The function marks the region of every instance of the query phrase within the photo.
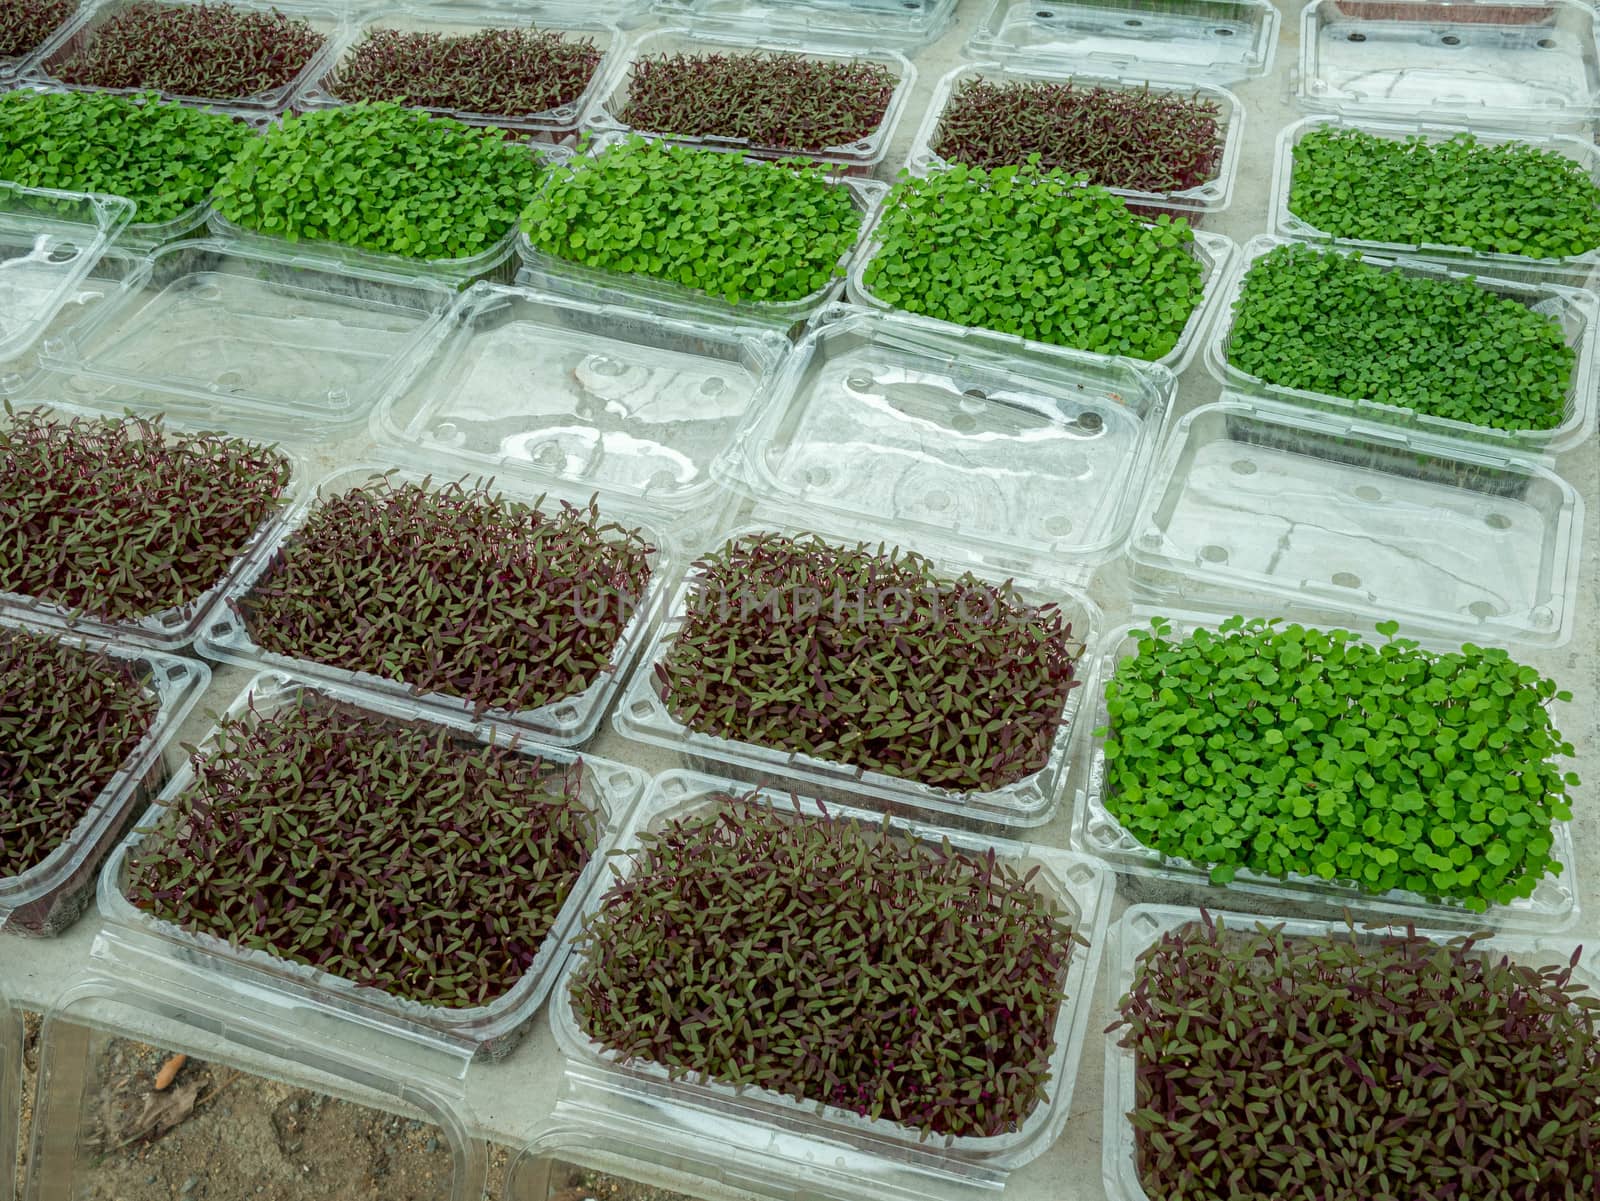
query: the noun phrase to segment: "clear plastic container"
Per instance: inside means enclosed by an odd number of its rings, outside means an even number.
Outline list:
[[[403,2],[360,16],[321,71],[294,95],[289,106],[296,111],[338,106],[348,102],[339,93],[339,67],[374,29],[455,37],[496,29],[531,29],[562,34],[566,40],[591,42],[602,54],[584,90],[570,102],[536,113],[491,113],[451,109],[427,109],[430,113],[451,118],[473,126],[495,126],[514,136],[561,142],[576,135],[583,111],[588,107],[623,37],[600,13],[588,18],[583,13],[559,6],[548,12],[536,4],[513,7],[450,5],[438,7]]]
[[[585,117],[585,126],[598,133],[636,132],[662,137],[679,144],[734,149],[753,157],[782,158],[801,156],[864,175],[887,157],[890,139],[905,109],[916,80],[916,69],[904,55],[890,51],[862,51],[838,48],[830,44],[784,43],[769,36],[742,38],[698,34],[688,27],[655,30],[639,37],[610,65]],[[747,56],[760,54],[783,55],[821,63],[872,63],[889,68],[897,78],[883,118],[874,131],[856,142],[799,152],[753,142],[748,139],[711,134],[696,136],[665,130],[649,130],[629,125],[623,120],[634,66],[640,60],[681,54]]]
[[[837,295],[851,259],[874,217],[888,186],[872,180],[841,178],[832,184],[847,190],[862,219],[861,234],[851,249],[840,256],[831,282],[801,300],[781,302],[746,301],[735,304],[700,289],[638,273],[625,273],[586,266],[544,252],[534,247],[526,233],[518,230],[517,249],[527,267],[517,275],[517,283],[590,301],[626,303],[736,320],[791,328],[808,320],[821,306]],[[589,154],[597,157],[632,134],[602,134],[595,138]],[[770,170],[789,169],[749,157],[749,162]],[[702,149],[708,153],[739,153],[708,146]],[[578,169],[581,158],[566,166],[568,170]]]
[[[479,1201],[486,1182],[487,1143],[469,1134],[464,1093],[470,1046],[424,1033],[406,1034],[241,980],[231,980],[180,965],[148,961],[107,931],[100,933],[72,986],[50,1005],[42,1030],[27,1201],[54,1201],[98,1195],[128,1196],[117,1186],[144,1187],[150,1174],[168,1182],[171,1194],[232,1201],[246,1197],[367,1196],[374,1177],[412,1201]],[[188,1056],[166,1094],[149,1091],[149,1080],[174,1053]],[[183,1124],[165,1138],[143,1138],[164,1114]]]
[[[1021,68],[1002,62],[961,65],[948,72],[938,83],[910,153],[908,168],[923,175],[955,165],[937,154],[945,113],[963,86],[978,79],[997,86],[1070,83],[1080,89],[1100,89],[1123,93],[1148,91],[1152,93],[1212,101],[1217,106],[1220,156],[1213,178],[1192,188],[1166,192],[1150,192],[1118,187],[1107,188],[1141,210],[1150,209],[1185,217],[1196,227],[1209,214],[1225,209],[1232,199],[1244,129],[1244,107],[1235,95],[1221,87],[1140,79],[1136,76],[1105,77],[1063,66],[1053,70]]]
[[[1155,363],[1178,375],[1188,367],[1200,345],[1200,339],[1209,325],[1238,250],[1237,245],[1226,236],[1195,230],[1188,251],[1201,266],[1201,294],[1175,346]],[[903,311],[875,297],[864,280],[869,265],[882,249],[874,227],[864,235],[864,244],[850,270],[847,289],[849,300],[853,303],[886,312]],[[1018,338],[1021,344],[1029,348],[1043,347],[1061,349],[1051,344]],[[975,328],[941,320],[942,325],[952,330]]]
[[[41,395],[46,387],[39,360],[42,346],[60,338],[106,301],[117,294],[123,284],[142,264],[141,257],[113,247],[100,257],[88,273],[68,295],[54,317],[28,349],[0,363],[0,400],[8,400],[25,405],[27,397]]]
[[[235,433],[280,437],[286,429],[302,439],[350,427],[366,419],[402,357],[438,322],[455,294],[450,287],[416,278],[359,271],[314,258],[211,239],[178,242],[156,251],[97,312],[44,347],[43,365],[67,375],[66,389],[78,402],[123,407],[120,395],[98,402],[101,393],[127,389],[161,392],[165,409],[189,421],[213,422]]]
[[[1600,265],[1600,248],[1572,256],[1543,258],[1439,244],[1399,243],[1335,236],[1313,226],[1289,210],[1296,146],[1306,135],[1318,130],[1355,131],[1399,142],[1418,137],[1428,144],[1439,144],[1460,133],[1471,133],[1480,145],[1495,146],[1513,142],[1560,154],[1581,166],[1594,184],[1600,188],[1600,149],[1591,138],[1526,131],[1514,133],[1421,122],[1378,122],[1331,116],[1311,116],[1282,129],[1276,141],[1268,233],[1283,238],[1326,243],[1380,255],[1420,257],[1512,282],[1554,282],[1583,288]]]
[[[52,937],[74,924],[93,899],[98,871],[128,827],[165,782],[168,770],[163,755],[210,681],[210,670],[198,661],[121,647],[98,639],[60,637],[62,643],[134,665],[150,693],[160,700],[160,709],[144,737],[84,813],[70,835],[44,860],[18,875],[0,878],[0,931],[38,937]],[[39,633],[48,631],[18,620],[5,619],[0,629]]]
[[[966,45],[972,58],[1061,65],[1109,76],[1146,76],[1198,82],[1225,83],[1269,74],[1278,42],[1280,14],[1270,0],[1070,0],[991,0],[989,9]]]
[[[0,89],[9,88],[26,70],[31,59],[53,39],[59,32],[76,19],[87,0],[69,6],[68,15],[34,47],[18,55],[0,55]],[[7,1178],[0,1174],[0,1189],[6,1182]],[[6,1192],[0,1191],[0,1197],[6,1196]],[[0,1164],[0,1172],[5,1165]]]
[[[1134,1110],[1138,1054],[1131,1048],[1118,1047],[1119,1035],[1106,1035],[1105,1044],[1102,1156],[1102,1182],[1109,1201],[1154,1201],[1142,1186],[1136,1160],[1134,1131],[1127,1115]],[[1166,934],[1203,918],[1195,908],[1140,904],[1127,910],[1110,932],[1103,994],[1112,1015],[1132,986],[1137,957]],[[1543,966],[1566,966],[1574,951],[1574,938],[1502,936],[1479,941],[1482,950]],[[1288,937],[1349,936],[1350,930],[1340,921],[1273,921]],[[1593,992],[1600,989],[1600,956],[1593,945],[1587,945],[1574,977]],[[1253,932],[1264,920],[1251,914],[1210,911],[1210,916],[1228,928]],[[1459,936],[1461,931],[1417,931],[1439,943]],[[1406,933],[1400,924],[1360,936]]]
[[[1378,7],[1361,0],[1311,0],[1302,11],[1298,100],[1305,109],[1373,119],[1462,123],[1547,131],[1578,128],[1600,116],[1600,49],[1596,42],[1596,10],[1582,0],[1537,0],[1533,3],[1442,4],[1434,0],[1393,0]]]
[[[25,353],[39,340],[131,219],[135,206],[125,199],[88,193],[31,188],[0,181],[0,362]]]
[[[541,480],[629,499],[664,521],[702,521],[718,507],[713,468],[722,460],[736,429],[777,372],[791,346],[780,333],[756,326],[659,314],[640,307],[599,304],[480,282],[461,296],[442,324],[419,343],[374,415],[374,436],[420,465],[440,464],[537,485]]]
[[[269,542],[283,517],[309,488],[309,469],[303,456],[280,446],[276,449],[289,461],[290,478],[271,514],[260,525],[220,577],[200,594],[182,605],[139,617],[103,619],[75,612],[71,608],[27,594],[10,591],[0,582],[0,613],[55,630],[112,640],[119,645],[175,653],[186,649],[196,638],[209,608],[220,598],[254,554]],[[40,402],[29,398],[32,394],[25,389],[19,398],[8,400],[16,411],[43,407],[51,410],[55,419],[64,423],[76,418],[92,419],[107,416],[88,407],[78,407],[55,400]],[[171,434],[196,434],[204,431],[184,421],[163,420],[162,429]],[[9,420],[0,413],[0,423]]]
[[[16,1197],[15,1173],[18,1161],[18,1124],[21,1101],[23,1065],[23,1030],[19,1012],[8,998],[4,984],[0,981],[0,1197]]]
[[[971,541],[984,550],[1005,548],[1020,558],[1045,554],[1062,569],[1100,563],[1121,549],[1177,388],[1171,372],[1142,362],[1040,346],[978,329],[953,327],[907,314],[831,306],[802,340],[738,435],[731,482],[780,513],[825,510],[854,520],[887,522],[896,530]]]
[[[749,1124],[759,1134],[773,1127],[848,1148],[869,1151],[890,1162],[930,1161],[953,1175],[1014,1170],[1047,1150],[1064,1125],[1093,998],[1094,981],[1115,878],[1094,860],[1067,851],[950,832],[944,828],[894,820],[895,829],[937,848],[945,838],[958,852],[988,854],[1025,872],[1036,869],[1032,886],[1059,903],[1070,923],[1089,943],[1074,950],[1055,1024],[1050,1096],[1038,1104],[1016,1131],[994,1136],[919,1136],[916,1129],[885,1118],[873,1119],[816,1102],[800,1101],[756,1086],[737,1088],[695,1074],[671,1079],[665,1067],[647,1060],[625,1060],[586,1035],[578,1023],[571,1000],[572,982],[584,959],[573,956],[552,995],[551,1020],[571,1077],[605,1083],[614,1093],[650,1097],[661,1111],[690,1108]],[[643,837],[675,819],[716,810],[721,795],[749,793],[727,779],[685,771],[670,771],[658,776],[617,842],[619,856],[640,850]],[[804,816],[881,826],[880,815],[847,806],[821,805],[811,799],[762,790],[759,801],[791,813],[796,803]],[[626,883],[638,865],[635,858],[618,858],[616,887]],[[600,893],[586,907],[585,920],[607,901]]]
[[[226,0],[225,7],[251,13],[277,12],[305,21],[324,41],[292,80],[276,88],[248,96],[193,96],[161,91],[163,99],[204,106],[218,106],[243,113],[271,116],[283,112],[296,88],[322,70],[346,27],[347,15],[343,5],[307,3],[301,0]],[[153,89],[143,87],[123,88],[102,88],[76,84],[64,84],[51,72],[92,45],[101,27],[125,11],[148,4],[151,0],[85,0],[74,20],[64,26],[27,61],[26,75],[76,90],[101,91],[132,97]],[[176,8],[212,3],[218,0],[159,0],[159,7]]]
[[[1442,264],[1403,257],[1390,258],[1362,253],[1361,260],[1369,266],[1414,278],[1474,280],[1478,287],[1557,320],[1575,357],[1563,421],[1555,428],[1503,430],[1425,414],[1404,406],[1271,384],[1234,366],[1227,355],[1241,289],[1254,262],[1290,241],[1261,234],[1245,245],[1237,267],[1217,307],[1217,316],[1206,345],[1205,362],[1212,375],[1228,389],[1304,410],[1322,411],[1432,439],[1461,440],[1523,454],[1545,455],[1572,448],[1589,438],[1595,427],[1596,341],[1600,333],[1600,307],[1592,293],[1547,282],[1525,283],[1465,274]],[[1340,247],[1327,247],[1323,253],[1356,253]]]
[[[876,49],[886,48],[909,49],[932,41],[942,34],[954,16],[958,0],[656,0],[654,10],[661,18],[719,34],[813,38]]]
[[[255,979],[295,995],[318,998],[334,1009],[359,1008],[395,1018],[402,1028],[423,1027],[464,1038],[492,1058],[502,1058],[514,1048],[544,1001],[565,958],[580,910],[604,877],[607,858],[617,828],[645,787],[646,775],[633,767],[523,743],[491,727],[427,717],[452,733],[518,749],[549,764],[582,764],[581,800],[597,813],[591,856],[524,975],[513,988],[483,1006],[444,1009],[353,983],[342,977],[262,951],[238,947],[212,934],[191,931],[139,908],[128,899],[129,857],[161,838],[163,813],[194,785],[193,763],[183,765],[143,816],[142,824],[117,847],[100,879],[98,902],[104,922],[119,929],[127,940],[147,943],[155,955],[169,955],[230,979]],[[377,700],[332,686],[306,683],[281,673],[268,672],[256,676],[226,710],[229,720],[261,720],[296,704],[303,693],[311,692],[358,706],[374,716],[408,722],[424,717],[414,705]],[[215,751],[215,730],[198,748],[201,756]]]
[[[275,670],[350,691],[351,695],[412,706],[420,717],[452,723],[473,716],[473,704],[445,693],[415,693],[407,684],[385,677],[267,651],[256,642],[238,608],[262,579],[277,552],[292,540],[311,515],[320,498],[339,496],[385,473],[394,484],[426,482],[430,477],[421,471],[377,463],[342,468],[321,479],[312,494],[301,500],[252,556],[202,622],[197,648],[208,658],[262,671]],[[638,529],[656,550],[649,557],[652,572],[642,598],[617,598],[617,604],[628,606],[628,620],[612,653],[610,668],[581,692],[534,709],[510,713],[492,709],[472,719],[521,732],[557,747],[578,748],[592,738],[604,712],[626,676],[660,605],[672,572],[670,555],[647,521],[609,502],[600,505],[600,518]],[[580,505],[588,501],[588,494],[531,488],[494,479],[491,490],[544,510],[556,510],[563,501]],[[442,470],[430,476],[436,487],[456,478]]]
[[[837,545],[853,546],[859,542],[911,550],[929,559],[942,576],[953,578],[968,572],[996,586],[1010,579],[1023,602],[1033,605],[1056,604],[1070,622],[1072,641],[1084,647],[1045,765],[1009,785],[984,792],[954,791],[833,760],[694,731],[673,716],[658,690],[655,665],[664,661],[696,605],[734,603],[732,598],[707,599],[697,597],[699,574],[692,567],[673,582],[665,613],[612,716],[617,732],[636,741],[674,751],[714,771],[763,784],[781,781],[828,800],[841,797],[846,804],[872,806],[896,814],[976,831],[1011,832],[1041,825],[1052,819],[1062,798],[1084,697],[1094,689],[1090,675],[1101,625],[1100,611],[1084,593],[1050,576],[997,567],[975,554],[897,532],[885,537],[883,522],[851,524],[835,517],[821,520],[788,517],[728,531],[718,543],[765,531],[797,537],[813,531]],[[853,604],[860,612],[888,614],[899,600],[855,594],[813,600],[797,593],[795,605],[834,603],[847,618]],[[757,596],[755,608],[768,603]]]
[[[1475,914],[1451,899],[1433,900],[1400,888],[1377,894],[1352,885],[1295,873],[1282,878],[1244,869],[1227,885],[1211,885],[1208,867],[1164,854],[1138,841],[1106,806],[1105,736],[1097,732],[1110,725],[1104,689],[1122,660],[1133,657],[1139,649],[1132,632],[1149,628],[1149,622],[1137,622],[1113,631],[1095,675],[1097,691],[1083,702],[1092,709],[1087,781],[1076,797],[1070,838],[1073,848],[1104,861],[1125,876],[1136,877],[1129,885],[1133,898],[1179,891],[1268,912],[1350,914],[1363,921],[1395,921],[1484,928],[1553,931],[1570,927],[1579,915],[1579,894],[1571,822],[1554,822],[1552,857],[1564,867],[1560,875],[1544,877],[1531,896]],[[1174,614],[1172,638],[1183,638],[1198,628],[1215,629],[1216,618]],[[1348,623],[1369,644],[1382,642],[1369,623]],[[1459,645],[1428,638],[1426,644],[1440,651],[1459,650]],[[1247,616],[1277,616],[1276,612],[1239,610]]]
[[[1458,444],[1438,443],[1224,394],[1222,402],[1194,410],[1177,423],[1152,474],[1128,547],[1135,584],[1152,603],[1226,611],[1235,602],[1287,616],[1329,608],[1369,622],[1395,618],[1458,644],[1557,647],[1571,638],[1578,595],[1584,507],[1579,491],[1543,464]]]

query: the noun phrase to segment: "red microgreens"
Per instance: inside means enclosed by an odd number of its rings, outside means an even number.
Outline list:
[[[0,58],[16,58],[32,53],[77,9],[77,0],[0,0]]]
[[[625,1059],[654,1061],[678,1075],[700,1072],[729,1085],[753,1085],[941,1135],[990,1136],[1016,1129],[1046,1096],[1057,1015],[1076,937],[1059,907],[1007,861],[914,842],[890,827],[784,814],[748,798],[719,797],[713,809],[675,820],[644,838],[630,874],[612,888],[579,937],[582,960],[571,985],[575,1013],[588,1035]]]
[[[442,727],[384,719],[306,691],[272,716],[223,719],[212,752],[195,755],[195,778],[130,864],[128,893],[134,903],[167,921],[430,1005],[458,1007],[483,1005],[511,989],[530,966],[595,846],[594,813],[580,802],[582,768],[551,767],[516,751],[461,739]]]

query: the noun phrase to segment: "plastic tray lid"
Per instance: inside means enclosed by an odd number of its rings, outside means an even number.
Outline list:
[[[1600,51],[1596,39],[1600,14],[1584,0],[1490,0],[1486,3],[1440,3],[1435,0],[1396,0],[1379,4],[1365,0],[1313,0],[1302,12],[1298,99],[1303,108],[1355,117],[1464,121],[1544,130],[1579,125],[1600,116]]]
[[[463,1115],[468,1049],[446,1037],[370,1023],[241,980],[224,984],[206,973],[171,962],[158,966],[103,932],[96,937],[84,975],[45,1015],[26,1201],[63,1201],[91,1195],[116,1195],[121,1174],[165,1174],[175,1192],[192,1177],[191,1193],[216,1201],[254,1201],[263,1186],[277,1199],[366,1195],[376,1168],[405,1177],[409,1196],[428,1201],[478,1201],[486,1178],[486,1144],[468,1138]],[[152,1077],[176,1053],[189,1057],[168,1090],[156,1092]],[[161,1133],[161,1114],[181,1122],[182,1148]],[[319,1143],[315,1133],[342,1124],[352,1137]],[[217,1155],[197,1154],[196,1148],[206,1137],[216,1142]],[[251,1163],[239,1150],[268,1148]]]
[[[696,32],[770,36],[857,45],[865,49],[907,49],[928,43],[940,36],[952,19],[958,0],[656,0],[655,11],[660,17],[691,26]]]
[[[120,414],[126,408],[167,411],[187,422],[211,423],[235,433],[292,442],[356,425],[366,419],[403,355],[438,322],[455,294],[449,286],[216,239],[197,239],[170,244],[151,254],[94,313],[42,347],[42,365],[64,375],[67,398],[76,404]]]
[[[30,188],[0,180],[0,362],[21,355],[38,340],[130,220],[136,208],[130,199],[97,194]]]
[[[1577,603],[1584,506],[1580,492],[1541,461],[1367,426],[1333,416],[1290,409],[1224,392],[1221,401],[1196,409],[1177,422],[1155,466],[1128,543],[1134,593],[1141,610],[1260,611],[1300,620],[1399,621],[1410,636],[1484,645],[1558,647],[1570,640]]]
[[[1087,570],[1120,550],[1177,386],[1171,371],[1154,364],[1044,346],[986,330],[960,329],[915,316],[834,305],[797,347],[739,432],[726,481],[768,507],[791,514],[820,509],[858,523],[917,533],[915,541],[960,540],[986,550],[1002,549],[1020,561],[1047,556],[1054,575],[1077,565]]]
[[[17,1160],[17,1141],[21,1099],[21,1083],[23,1044],[23,1033],[20,1014],[8,997],[3,978],[0,978],[0,1197],[15,1196],[15,1171]]]
[[[994,0],[965,47],[974,59],[991,58],[1022,65],[1129,78],[1221,84],[1262,76],[1271,71],[1281,17],[1269,0],[1013,0]]]
[[[566,490],[622,502],[669,526],[684,518],[705,519],[720,502],[712,470],[727,452],[735,431],[790,350],[788,339],[774,329],[623,305],[574,299],[526,288],[479,282],[460,296],[440,325],[418,343],[373,417],[373,436],[403,458],[440,476],[472,473],[516,480],[537,491],[555,484]]]

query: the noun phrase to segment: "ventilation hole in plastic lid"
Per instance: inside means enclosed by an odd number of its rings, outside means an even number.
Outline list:
[[[1086,411],[1079,415],[1077,422],[1079,428],[1087,432],[1093,433],[1101,431],[1104,424],[1103,419],[1098,412]]]
[[[1546,38],[1542,38],[1536,44],[1539,48],[1550,49],[1554,49],[1557,43],[1554,39]]]
[[[78,257],[81,252],[78,247],[70,243],[62,243],[51,247],[47,253],[47,261],[56,264],[71,262]]]
[[[1245,459],[1234,460],[1231,466],[1232,471],[1236,474],[1243,475],[1253,475],[1257,470],[1257,466],[1253,460]]]
[[[1043,527],[1046,532],[1052,535],[1065,535],[1071,531],[1073,524],[1069,516],[1062,514],[1052,514],[1044,520]]]
[[[1088,883],[1094,878],[1094,872],[1085,864],[1073,864],[1065,874],[1070,882],[1081,885]]]
[[[638,701],[632,705],[630,711],[636,717],[645,717],[651,714],[653,707],[648,701]]]
[[[941,511],[949,507],[952,501],[952,497],[948,492],[936,489],[927,493],[924,499],[926,507],[933,510]]]
[[[805,481],[813,486],[820,487],[826,485],[833,477],[832,471],[825,467],[816,466],[808,469],[805,473]]]
[[[1128,19],[1123,22],[1123,24],[1128,27],[1141,27],[1143,24],[1142,20],[1138,19]]]
[[[1361,485],[1354,489],[1354,496],[1365,501],[1378,501],[1382,499],[1382,495],[1378,489],[1370,485]]]
[[[1210,544],[1201,549],[1201,557],[1207,561],[1217,563],[1227,562],[1229,556],[1226,548],[1215,544]]]
[[[1366,39],[1366,35],[1358,32],[1353,32],[1347,35],[1347,40],[1351,42],[1364,42]]]
[[[1460,44],[1460,38],[1455,35],[1446,35],[1440,38],[1443,44],[1452,46]]]
[[[963,397],[980,401],[988,400],[988,392],[984,389],[980,387],[971,387],[962,392]]]
[[[1361,582],[1359,576],[1350,572],[1336,572],[1331,578],[1333,584],[1343,588],[1358,588]]]
[[[846,379],[847,386],[853,390],[861,391],[871,388],[875,382],[874,376],[870,372],[863,370],[857,370],[849,373]]]
[[[556,710],[554,715],[557,720],[563,722],[571,722],[576,720],[579,715],[577,709],[571,706],[567,706],[560,709]]]
[[[611,356],[597,354],[589,357],[585,365],[587,369],[597,375],[614,377],[624,374],[628,369],[628,365],[620,360]]]
[[[1511,519],[1505,515],[1500,513],[1491,513],[1485,517],[1486,524],[1492,528],[1497,529],[1504,529],[1509,528],[1512,524]]]
[[[218,374],[215,378],[215,383],[222,387],[236,387],[244,382],[244,376],[238,370],[227,370]]]
[[[1224,27],[1218,27],[1212,31],[1215,36],[1222,37],[1229,37],[1233,36],[1235,31],[1230,28]]]
[[[1471,602],[1467,607],[1467,611],[1475,617],[1484,618],[1495,616],[1497,612],[1496,607],[1490,602],[1483,600]]]
[[[700,392],[707,397],[716,397],[725,391],[727,387],[726,381],[719,377],[709,377],[701,383]]]
[[[1055,15],[1053,10],[1037,10],[1035,14],[1037,18],[1047,19],[1051,18]]]
[[[969,432],[975,430],[977,425],[976,419],[972,415],[964,413],[958,413],[951,420],[951,427],[960,432]]]

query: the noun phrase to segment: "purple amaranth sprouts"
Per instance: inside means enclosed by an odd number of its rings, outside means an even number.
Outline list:
[[[77,7],[77,0],[0,0],[0,58],[17,58],[30,54],[41,46],[47,38],[73,14]]]

